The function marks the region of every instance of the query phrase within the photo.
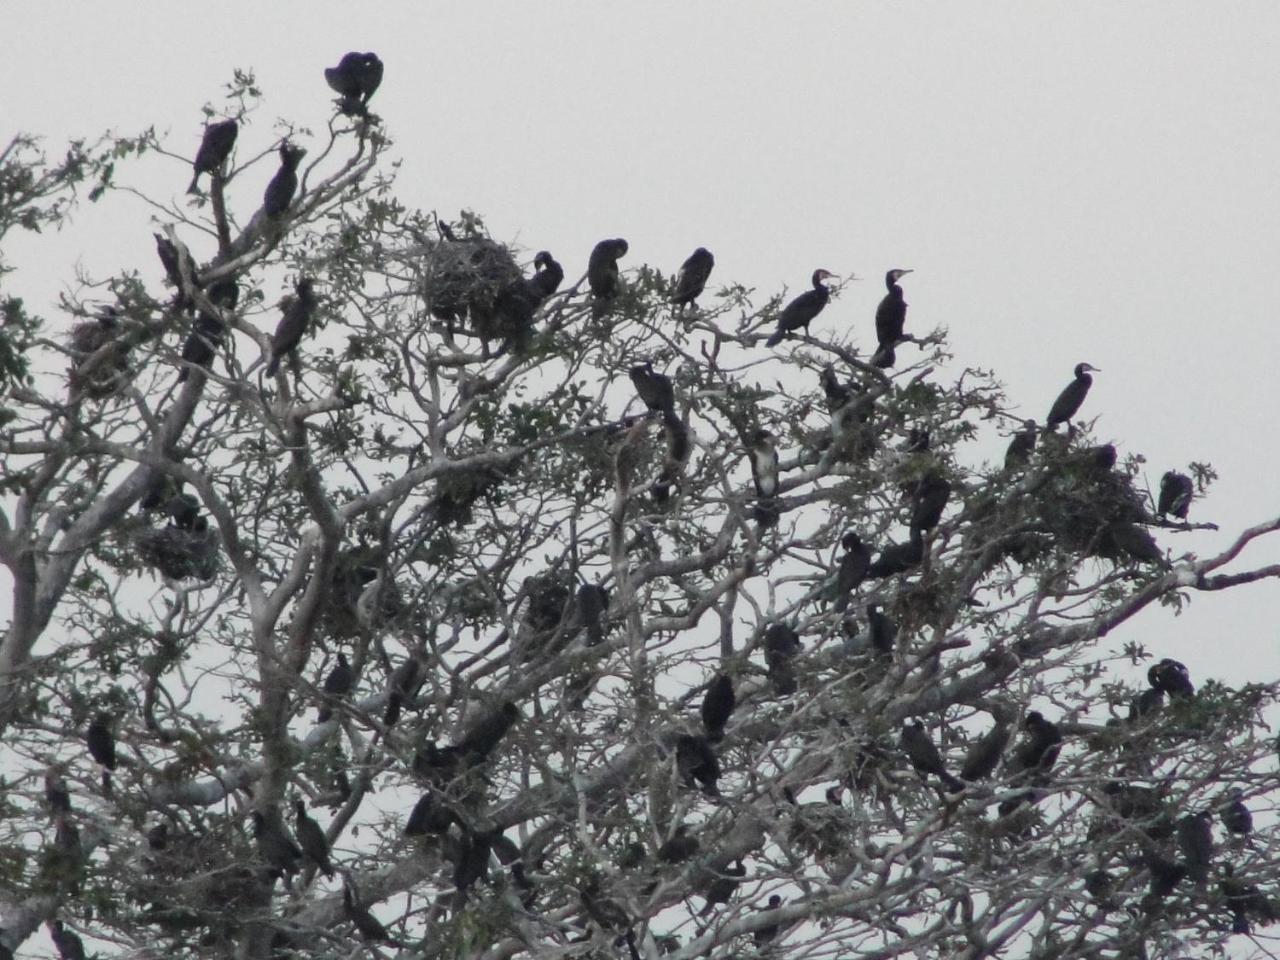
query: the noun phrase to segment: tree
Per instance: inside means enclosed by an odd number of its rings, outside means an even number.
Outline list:
[[[86,286],[64,304],[70,336],[54,334],[11,299],[0,339],[6,394],[0,555],[12,579],[11,617],[0,651],[2,946],[13,950],[46,922],[114,952],[349,955],[355,938],[426,954],[800,952],[940,955],[1141,956],[1216,945],[1274,918],[1273,828],[1247,816],[1273,802],[1276,750],[1263,722],[1277,686],[1198,684],[1133,632],[1150,608],[1280,575],[1280,565],[1239,569],[1242,548],[1280,528],[1280,518],[1250,528],[1211,558],[1169,554],[1183,520],[1159,519],[1136,485],[1141,459],[1092,446],[1087,423],[1040,437],[1030,457],[991,467],[974,456],[994,424],[1022,425],[992,374],[951,370],[945,330],[889,346],[896,366],[873,366],[866,317],[765,347],[782,305],[736,285],[673,308],[674,279],[641,263],[602,293],[559,287],[557,258],[540,252],[533,280],[472,214],[451,223],[397,204],[384,165],[390,142],[377,116],[338,111],[325,137],[255,127],[253,77],[236,75],[225,112],[239,123],[238,150],[190,206],[117,184],[115,162],[166,151],[154,133],[112,141],[53,167],[23,138],[1,158],[0,230],[67,222],[79,184],[142,195],[162,219],[157,237],[168,289],[146,280],[152,266]],[[310,145],[293,200],[253,214],[273,159]],[[1214,471],[1192,466],[1202,495]],[[564,261],[583,264],[592,238]]]

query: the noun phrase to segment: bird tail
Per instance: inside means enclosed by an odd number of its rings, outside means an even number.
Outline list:
[[[266,369],[266,376],[275,376],[278,371],[280,363],[280,355],[273,354]]]
[[[779,328],[766,340],[765,345],[767,347],[773,347],[780,343],[785,336],[785,331]]]
[[[196,171],[186,191],[187,194],[196,195],[200,193],[198,186],[198,181],[200,173]]]
[[[896,352],[893,344],[882,344],[878,348],[872,358],[872,364],[876,367],[882,369],[893,367],[896,362]]]

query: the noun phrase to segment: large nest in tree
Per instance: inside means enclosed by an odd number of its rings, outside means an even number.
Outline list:
[[[192,580],[207,581],[213,578],[218,569],[218,543],[216,534],[204,517],[199,517],[190,530],[175,526],[142,529],[134,538],[138,554],[144,563],[157,569],[167,578],[175,581]]]
[[[109,396],[119,390],[129,379],[128,353],[129,348],[119,324],[118,316],[114,310],[109,310],[97,319],[78,324],[72,329],[68,341],[68,348],[74,363],[70,373],[70,383],[74,393],[82,393],[97,399]]]
[[[1143,497],[1135,490],[1129,475],[1110,469],[1101,469],[1086,456],[1077,455],[1063,461],[1060,468],[1038,492],[1039,519],[1060,546],[1073,552],[1102,556],[1117,561],[1129,559],[1151,559],[1146,542],[1151,538],[1137,526],[1150,520]],[[1131,549],[1128,543],[1132,538],[1135,542]],[[1137,536],[1129,536],[1136,529]],[[1140,537],[1144,543],[1135,543]],[[1116,531],[1124,535],[1117,538]]]
[[[495,306],[502,291],[524,278],[511,253],[504,246],[486,238],[478,237],[453,241],[441,241],[424,248],[421,261],[422,291],[433,317],[451,322],[468,317],[481,335],[485,336],[494,323]]]
[[[357,634],[362,626],[382,624],[393,620],[405,611],[406,605],[403,596],[394,580],[379,581],[380,575],[385,576],[385,560],[379,547],[359,546],[341,551],[336,559],[330,583],[330,589],[324,601],[323,612],[324,622],[335,639],[347,639]]]

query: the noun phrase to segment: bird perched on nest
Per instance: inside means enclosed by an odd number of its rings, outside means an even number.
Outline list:
[[[337,102],[340,112],[348,116],[368,117],[367,104],[381,84],[384,72],[384,64],[377,55],[371,52],[349,52],[342,57],[337,66],[323,69],[327,84],[341,97]]]

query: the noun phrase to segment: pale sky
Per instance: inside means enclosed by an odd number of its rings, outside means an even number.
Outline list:
[[[234,67],[253,68],[267,99],[259,121],[241,133],[240,151],[270,148],[278,115],[324,130],[332,102],[321,72],[348,50],[376,50],[387,69],[374,103],[403,160],[397,193],[405,203],[453,216],[465,206],[483,215],[494,237],[552,251],[576,278],[597,239],[622,235],[632,246],[624,268],[646,262],[670,272],[699,244],[716,254],[712,286],[737,280],[768,294],[802,288],[816,266],[864,277],[814,323],[814,332],[852,326],[869,345],[885,269],[907,266],[908,331],[948,325],[956,359],[944,382],[968,364],[996,370],[1020,415],[1041,419],[1079,360],[1102,368],[1082,415],[1099,417],[1099,438],[1148,456],[1147,480],[1194,460],[1212,462],[1222,477],[1191,518],[1221,524],[1221,534],[1157,536],[1163,546],[1206,554],[1222,549],[1231,533],[1279,514],[1277,434],[1280,279],[1280,5],[1257,3],[836,3],[450,4],[226,3],[30,4],[8,32],[1,137],[18,130],[45,135],[52,154],[67,137],[156,126],[176,152],[195,153],[205,101],[218,101]],[[1150,611],[1103,642],[1106,650],[1133,639],[1188,663],[1198,684],[1211,675],[1233,684],[1280,677],[1280,585],[1272,583],[1196,598],[1181,619]],[[44,313],[76,261],[99,278],[128,265],[158,276],[148,212],[140,202],[122,199],[82,210],[73,229],[56,238],[14,238],[5,254],[21,269],[9,288]],[[171,161],[148,188],[178,196],[190,169]],[[1280,545],[1263,543],[1243,556],[1250,567],[1280,560]]]

